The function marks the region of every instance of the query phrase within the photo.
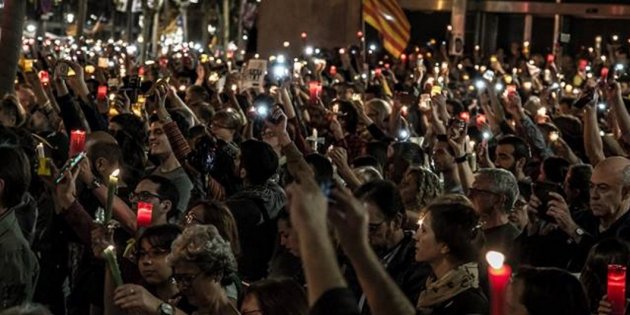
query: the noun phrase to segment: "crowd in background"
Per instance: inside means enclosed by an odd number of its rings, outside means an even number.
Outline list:
[[[509,51],[483,52],[476,47],[470,56],[448,57],[446,45],[432,41],[393,58],[366,47],[350,46],[326,50],[309,47],[298,57],[280,53],[265,60],[267,69],[258,80],[251,65],[263,59],[236,51],[208,51],[186,44],[163,46],[159,57],[141,63],[134,50],[123,42],[37,38],[26,38],[15,93],[0,100],[0,309],[6,314],[490,314],[487,251],[501,252],[514,271],[504,300],[505,314],[613,314],[606,292],[608,264],[630,265],[630,118],[627,47],[610,39],[572,55],[533,54],[526,45],[514,44]],[[119,284],[105,253],[113,248],[123,285]],[[151,207],[148,223],[141,220],[140,207]],[[104,209],[113,211],[112,220],[102,219]]]

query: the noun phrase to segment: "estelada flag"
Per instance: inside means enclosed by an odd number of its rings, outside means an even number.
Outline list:
[[[364,21],[376,29],[383,36],[383,47],[392,55],[396,58],[399,58],[407,46],[410,36],[410,24],[405,14],[397,1],[398,0],[363,0],[363,17]]]

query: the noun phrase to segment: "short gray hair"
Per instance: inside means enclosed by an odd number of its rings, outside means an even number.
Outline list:
[[[505,195],[506,199],[504,206],[504,210],[507,212],[512,210],[519,194],[518,182],[513,174],[506,170],[498,168],[483,168],[478,171],[477,176],[486,177],[491,181],[492,185],[489,189],[495,193]]]

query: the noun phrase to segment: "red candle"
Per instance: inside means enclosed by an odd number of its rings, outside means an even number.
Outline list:
[[[602,80],[607,80],[608,75],[609,71],[610,70],[606,67],[604,67],[601,69],[600,76]]]
[[[152,203],[142,202],[138,202],[137,207],[137,226],[140,227],[147,227],[151,225],[152,219],[152,209],[153,205]]]
[[[584,59],[581,59],[579,60],[578,69],[581,71],[585,70],[587,66],[588,62],[588,61]]]
[[[470,119],[470,115],[469,112],[461,112],[459,116],[459,118],[467,123],[468,123]]]
[[[607,290],[608,300],[612,306],[612,315],[621,315],[625,314],[626,294],[625,295],[626,285],[626,267],[622,265],[612,265],[608,265],[607,284]]]
[[[97,91],[97,98],[99,101],[103,101],[107,99],[107,95],[108,87],[104,85],[99,85]]]
[[[552,63],[555,61],[555,56],[552,54],[548,54],[547,57],[547,63],[551,64]]]
[[[49,73],[46,71],[40,71],[39,74],[40,81],[43,86],[47,86],[48,85],[50,80],[49,79]]]
[[[85,139],[86,135],[85,131],[81,130],[71,130],[69,157],[70,156],[74,156],[78,154],[83,151],[84,151],[85,145]]]
[[[485,255],[489,265],[488,270],[488,275],[490,287],[491,315],[502,315],[506,314],[505,307],[505,297],[506,291],[511,275],[511,267],[503,264],[505,259],[504,255],[499,252],[494,251],[490,251]]]
[[[329,72],[331,76],[335,76],[337,74],[337,70],[336,66],[332,65],[331,66],[329,70]]]
[[[317,81],[312,81],[310,82],[309,83],[309,90],[310,98],[311,102],[316,102],[316,101],[320,94],[322,89],[321,83]]]
[[[486,116],[482,114],[478,114],[476,117],[476,123],[478,127],[480,127],[487,123]]]

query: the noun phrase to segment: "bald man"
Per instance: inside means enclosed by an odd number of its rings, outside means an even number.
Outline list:
[[[577,246],[572,265],[577,269],[583,263],[591,247],[599,241],[607,238],[618,237],[630,242],[630,159],[619,157],[610,157],[599,162],[593,170],[590,186],[590,209],[581,213],[575,213],[575,222],[566,211],[568,208],[560,196],[555,196],[551,193],[552,199],[549,203],[549,209],[547,213],[554,217],[559,227],[570,236]]]

